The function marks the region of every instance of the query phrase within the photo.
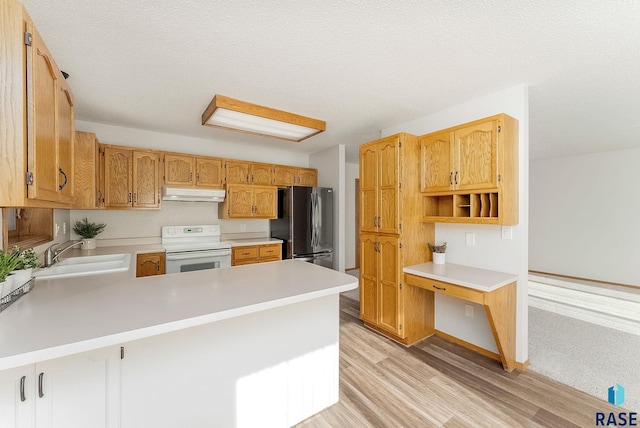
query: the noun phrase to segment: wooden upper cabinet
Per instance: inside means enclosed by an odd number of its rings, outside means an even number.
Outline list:
[[[459,170],[459,175],[454,182],[459,190],[487,189],[498,186],[497,160],[498,126],[498,120],[490,120],[485,122],[475,124],[456,130],[454,135],[455,145],[455,151],[458,157],[456,174]]]
[[[188,187],[193,185],[194,156],[165,153],[164,158],[164,183],[168,185],[184,186]]]
[[[32,35],[32,41],[30,49],[31,68],[27,67],[27,98],[33,102],[27,104],[28,130],[28,169],[33,175],[33,184],[28,187],[28,194],[29,198],[55,201],[59,201],[58,184],[58,166],[56,114],[59,93],[58,84],[59,73],[56,65],[47,48],[35,27],[28,25],[28,29]]]
[[[100,191],[102,187],[99,182],[98,177],[100,173],[98,143],[95,134],[91,133],[75,131],[74,140],[74,200],[73,207],[77,209],[88,208],[95,208],[101,206],[102,198]]]
[[[420,144],[421,179],[420,188],[422,192],[431,192],[448,191],[453,188],[454,162],[454,132],[442,132],[444,133],[430,134],[420,139]]]
[[[223,162],[220,158],[196,157],[196,179],[195,184],[197,187],[218,188],[222,188],[224,179]]]
[[[498,133],[498,119],[490,120],[473,122],[469,126],[459,127],[423,136],[420,140],[421,160],[421,191],[429,193],[456,191],[497,188],[498,184],[498,159],[497,155]]]
[[[274,165],[274,184],[281,187],[292,186],[296,185],[312,187],[317,186],[317,169],[296,167],[281,165]]]
[[[61,201],[71,203],[74,199],[74,155],[75,151],[74,144],[74,118],[73,99],[70,89],[62,77],[59,80],[58,109],[58,167],[59,179],[63,180],[58,185]]]
[[[298,170],[298,186],[304,186],[313,187],[317,186],[318,177],[317,176],[317,169],[309,168],[302,168]]]
[[[251,163],[250,168],[250,183],[258,185],[272,185],[274,180],[273,176],[274,174],[274,164],[255,163]]]
[[[132,207],[143,208],[159,208],[160,201],[159,188],[159,157],[158,153],[152,152],[145,152],[133,151],[133,194]]]
[[[226,196],[223,203],[218,204],[219,212],[219,218],[229,219],[230,218],[263,218],[268,219],[277,217],[277,188],[273,186],[243,185],[239,184],[231,184],[226,186]]]
[[[270,186],[253,186],[254,210],[254,218],[262,218],[269,219],[277,217],[277,188]]]
[[[108,208],[159,208],[160,204],[159,187],[159,165],[160,157],[157,152],[147,151],[136,151],[125,148],[107,146],[103,148],[104,160],[104,206]]]
[[[120,208],[126,208],[131,206],[133,197],[132,193],[133,169],[133,152],[130,150],[108,147],[104,147],[104,203],[105,207]]]
[[[172,153],[164,153],[164,184],[172,186],[185,187],[220,188],[223,186],[224,176],[222,159],[218,158]]]
[[[396,135],[373,142],[365,144],[360,147],[360,230],[364,232],[393,233],[399,233],[401,208],[399,199],[400,183],[399,179],[402,167],[401,156],[401,144],[400,137]]]
[[[250,162],[245,161],[235,160],[226,159],[224,162],[225,166],[225,180],[227,184],[246,184],[250,183]]]

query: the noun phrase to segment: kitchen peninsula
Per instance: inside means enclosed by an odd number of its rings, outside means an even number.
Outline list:
[[[288,260],[221,269],[188,272],[133,279],[133,272],[61,279],[37,280],[33,290],[0,314],[0,425],[11,423],[16,426],[50,426],[55,418],[69,417],[65,426],[139,427],[210,426],[291,426],[338,401],[339,313],[339,293],[357,287],[357,278],[299,261]]]

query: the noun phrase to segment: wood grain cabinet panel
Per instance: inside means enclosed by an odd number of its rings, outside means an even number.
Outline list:
[[[433,330],[432,322],[422,305],[429,297],[427,291],[419,290],[406,294],[401,282],[403,267],[431,260],[425,242],[432,242],[434,234],[433,224],[422,223],[418,175],[419,167],[419,148],[417,136],[401,133],[368,143],[360,146],[360,278],[360,316],[367,326],[405,344],[415,342]]]
[[[102,198],[100,191],[101,186],[98,182],[98,175],[100,174],[98,141],[95,134],[91,133],[76,131],[74,141],[74,200],[73,207],[77,209],[88,208],[95,208],[101,206]]]
[[[221,158],[198,157],[196,159],[196,181],[195,183],[196,187],[211,188],[222,188],[224,180],[223,162]]]
[[[423,193],[423,221],[489,224],[518,224],[518,121],[504,114],[490,117],[426,135],[420,137],[420,189]]]
[[[157,252],[155,253],[145,253],[137,254],[136,259],[136,277],[141,277],[159,275],[165,274],[165,252]]]
[[[260,218],[269,219],[277,217],[277,188],[274,186],[264,186],[233,184],[226,185],[226,196],[224,202],[218,204],[219,218],[229,219],[230,218]]]
[[[250,182],[257,185],[272,185],[274,180],[273,175],[274,165],[270,164],[256,163],[251,163],[250,168],[251,173]]]
[[[317,169],[288,166],[282,165],[274,165],[274,185],[282,187],[298,185],[296,186],[304,186],[313,187],[318,185]]]
[[[227,159],[224,161],[225,169],[225,182],[228,184],[246,184],[250,183],[250,162],[238,160],[233,160]]]
[[[158,152],[148,151],[135,151],[124,147],[99,145],[100,150],[104,158],[104,208],[151,208],[156,209],[160,207],[159,183],[160,156]]]
[[[58,108],[58,181],[58,190],[60,200],[66,203],[72,203],[74,199],[74,155],[75,151],[74,118],[74,109],[73,98],[69,87],[64,79],[59,79]]]
[[[264,244],[262,245],[240,246],[232,247],[232,266],[236,266],[273,261],[281,260],[282,258],[281,244]]]
[[[194,156],[173,154],[164,153],[164,183],[168,185],[172,185],[184,187],[189,187],[193,185]]]

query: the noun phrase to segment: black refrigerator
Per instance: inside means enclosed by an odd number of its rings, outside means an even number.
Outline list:
[[[333,188],[291,186],[278,189],[278,218],[270,220],[270,229],[271,237],[283,240],[283,259],[299,259],[333,269]]]

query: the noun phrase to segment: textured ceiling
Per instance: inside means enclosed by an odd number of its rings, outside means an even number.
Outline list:
[[[530,85],[530,151],[533,159],[640,146],[640,2],[628,0],[496,1],[298,0],[258,1],[132,0],[23,0],[26,7],[60,67],[71,75],[69,82],[75,95],[77,119],[198,137],[242,141],[311,153],[336,144],[359,144],[377,138],[380,130],[522,82]],[[200,115],[216,93],[327,121],[327,132],[297,144],[200,126]]]

